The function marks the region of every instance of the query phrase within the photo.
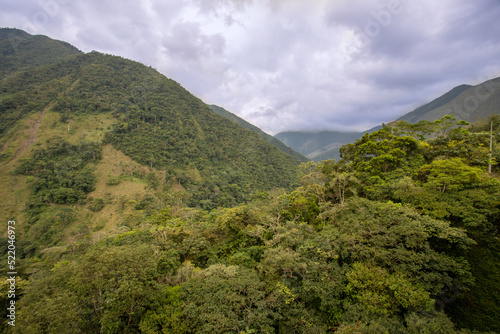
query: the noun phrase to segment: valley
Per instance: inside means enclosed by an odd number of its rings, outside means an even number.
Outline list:
[[[478,86],[461,86],[397,120],[362,133],[283,133],[273,137],[222,107],[206,104],[172,79],[139,62],[95,51],[84,53],[66,43],[4,27],[0,31],[0,187],[1,245],[15,245],[15,268],[9,265],[7,252],[1,254],[0,312],[5,321],[10,313],[9,306],[15,303],[15,326],[0,322],[1,333],[148,333],[442,333],[475,334],[500,332],[500,244],[498,237],[500,210],[500,130],[498,78]],[[8,273],[15,269],[15,297],[8,297],[12,286]],[[15,221],[15,242],[9,230],[7,221]],[[461,105],[461,114],[449,115]]]

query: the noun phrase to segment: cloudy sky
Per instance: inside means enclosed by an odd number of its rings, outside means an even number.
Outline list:
[[[500,0],[182,0],[0,0],[0,26],[20,28],[32,34],[42,34],[68,42],[85,52],[93,50],[122,56],[154,67],[208,103],[221,106],[272,134],[287,130],[336,130],[347,131],[364,130],[392,120],[439,96],[461,83],[476,84],[500,75]]]

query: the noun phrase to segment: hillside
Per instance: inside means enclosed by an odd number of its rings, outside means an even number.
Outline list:
[[[0,78],[16,71],[33,69],[39,66],[53,63],[72,55],[82,53],[78,49],[65,42],[54,40],[46,36],[38,35],[31,35],[23,31],[18,29],[0,28]]]
[[[470,122],[474,122],[478,120],[483,119],[493,114],[500,114],[500,78],[496,78],[482,83],[475,86],[463,85],[456,87],[449,92],[427,104],[399,118],[398,120],[404,120],[410,123],[417,123],[422,120],[434,121],[444,116],[453,114],[457,120],[464,120]]]
[[[467,85],[461,85],[454,88],[450,91],[441,96],[434,100],[412,111],[397,119],[398,120],[404,120],[411,124],[416,123],[423,119],[424,119],[425,115],[431,112],[436,109],[441,107],[447,104],[457,97],[465,91],[473,86]],[[434,121],[436,119],[427,119],[430,121]]]
[[[498,332],[500,280],[498,226],[500,184],[497,177],[485,172],[488,161],[486,122],[421,141],[387,126],[347,146],[342,160],[307,164],[302,171],[301,186],[291,191],[277,190],[257,194],[247,203],[233,207],[208,210],[187,207],[184,202],[186,193],[181,187],[163,187],[164,172],[138,164],[111,145],[75,144],[83,134],[96,139],[93,129],[108,125],[114,118],[98,114],[93,122],[69,135],[67,143],[55,139],[18,165],[17,171],[2,182],[12,184],[21,202],[20,188],[24,187],[28,198],[35,191],[56,203],[47,206],[31,197],[27,211],[37,214],[19,232],[25,235],[16,241],[16,327],[0,324],[1,332],[29,334],[62,333],[213,333],[248,332],[275,334],[284,333],[430,333],[473,334]],[[47,131],[66,132],[66,123],[51,127],[56,113],[47,111],[38,128],[41,137]],[[9,282],[3,279],[1,299],[3,317],[7,316]],[[2,272],[7,272],[7,254],[2,255]],[[494,133],[496,143],[500,137],[497,117]],[[75,187],[57,187],[76,179]],[[494,145],[494,157],[499,158],[499,146]],[[9,244],[5,236],[0,242]]]
[[[155,184],[163,184],[174,193],[184,190],[183,201],[192,206],[201,206],[208,209],[218,206],[229,206],[246,201],[256,191],[270,190],[276,187],[290,188],[297,183],[297,169],[300,159],[282,152],[254,132],[246,129],[213,112],[207,105],[184,89],[178,83],[139,63],[114,56],[94,52],[83,54],[62,43],[40,36],[28,37],[20,31],[3,29],[3,34],[16,40],[20,34],[29,41],[9,58],[11,73],[0,80],[0,155],[2,177],[8,183],[15,179],[20,196],[3,189],[2,214],[22,214],[24,207],[22,197],[27,196],[30,186],[22,184],[25,177],[54,182],[49,176],[45,176],[47,170],[33,165],[49,163],[35,159],[36,155],[43,156],[49,149],[58,152],[57,145],[97,145],[93,156],[98,156],[101,149],[107,144],[138,165],[130,172],[130,177],[144,178],[149,175]],[[126,179],[125,170],[131,163],[125,159],[120,166],[105,175],[95,174],[83,177],[93,184],[110,179],[111,183]],[[83,200],[93,187],[78,189],[60,180],[62,191],[77,194],[75,198],[67,195],[68,200],[58,199],[61,204]],[[44,203],[57,203],[55,194],[31,192],[32,200],[39,199]],[[98,160],[92,159],[82,166],[82,170],[93,170]],[[22,177],[16,170],[23,164],[31,164]],[[61,59],[48,62],[46,58],[57,52]],[[8,49],[13,44],[4,40],[3,46]],[[60,48],[71,50],[66,58]],[[42,59],[31,56],[38,49]],[[114,197],[113,188],[109,188],[109,197]],[[56,167],[49,173],[62,173]],[[36,218],[36,213],[27,213]]]
[[[212,110],[218,114],[247,129],[255,132],[268,141],[268,142],[282,151],[295,157],[304,162],[308,160],[306,157],[294,150],[289,147],[276,138],[266,133],[259,128],[251,124],[234,114],[228,111],[221,107],[214,105],[208,105]]]

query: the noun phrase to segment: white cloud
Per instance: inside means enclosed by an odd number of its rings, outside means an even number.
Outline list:
[[[207,102],[217,104],[244,117],[266,131],[273,133],[285,130],[362,130],[396,118],[459,84],[486,80],[500,73],[500,6],[497,0],[480,0],[473,2],[463,0],[423,1],[397,0],[314,0],[310,1],[252,0],[232,0],[120,1],[28,0],[18,3],[8,0],[0,0],[0,20],[5,25],[67,41],[84,51],[97,50],[130,58],[155,67]]]

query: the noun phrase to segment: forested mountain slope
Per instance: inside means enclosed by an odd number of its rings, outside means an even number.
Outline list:
[[[296,157],[303,162],[308,161],[306,157],[294,150],[289,147],[276,138],[266,133],[257,127],[249,123],[243,119],[219,106],[214,105],[210,105],[211,109],[218,114],[227,118],[237,124],[247,129],[255,132],[267,140],[271,144],[286,153]]]
[[[430,102],[406,114],[398,119],[406,121],[410,123],[415,123],[421,120],[428,113],[432,111],[445,105],[454,99],[462,93],[473,86],[467,85],[461,85],[454,88],[450,91]],[[434,121],[436,119],[429,119],[430,121]]]
[[[448,115],[454,115],[457,120],[464,120],[469,122],[473,122],[485,118],[492,114],[500,114],[500,110],[498,106],[500,105],[500,78],[495,78],[474,86],[467,85],[463,85],[456,87],[447,93],[427,104],[399,118],[398,120],[404,120],[410,123],[416,123],[422,120],[434,121]]]
[[[104,143],[110,143],[140,164],[167,171],[168,180],[177,182],[192,192],[190,199],[192,205],[203,205],[210,208],[219,205],[231,205],[245,200],[254,190],[268,190],[274,187],[289,187],[295,184],[298,159],[279,150],[254,132],[243,128],[211,111],[209,107],[172,80],[166,78],[156,71],[141,64],[113,56],[93,52],[68,57],[58,62],[28,71],[19,71],[0,81],[0,134],[4,142],[3,159],[7,161],[16,157],[12,133],[6,135],[16,123],[35,113],[40,113],[40,119],[50,111],[59,114],[58,124],[66,124],[69,130],[85,120],[85,115],[111,115],[115,121],[105,129]]]
[[[0,28],[0,79],[10,73],[23,69],[28,70],[40,66],[56,62],[68,56],[81,53],[78,49],[65,42],[54,40],[46,36],[38,35],[31,35],[23,31],[18,29]]]

